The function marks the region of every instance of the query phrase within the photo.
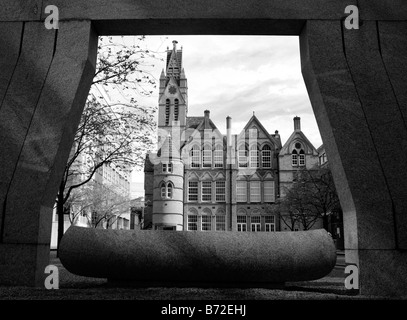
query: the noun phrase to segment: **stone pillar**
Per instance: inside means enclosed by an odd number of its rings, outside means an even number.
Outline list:
[[[44,270],[49,260],[49,249],[53,208],[59,183],[73,142],[74,134],[79,122],[95,70],[97,47],[97,37],[92,28],[90,21],[60,22],[58,30],[47,30],[42,22],[8,23],[1,23],[0,32],[1,46],[12,49],[0,55],[0,66],[7,71],[0,76],[0,144],[2,148],[2,155],[0,159],[0,284],[36,286],[43,286]]]
[[[406,95],[406,66],[407,43],[405,39],[406,24],[397,22],[388,23],[384,22],[364,21],[359,30],[347,30],[340,21],[315,21],[307,21],[300,37],[302,72],[333,173],[344,214],[346,262],[359,265],[360,294],[389,295],[405,295],[407,291],[407,220],[407,172],[404,167],[407,162]]]

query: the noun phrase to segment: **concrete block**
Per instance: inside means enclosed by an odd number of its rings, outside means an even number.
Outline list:
[[[344,213],[345,241],[345,247],[349,249],[394,249],[396,245],[394,235],[394,226],[392,206],[392,200],[387,187],[387,183],[372,135],[371,130],[363,104],[359,96],[359,90],[349,69],[342,42],[341,22],[317,21],[309,21],[300,38],[302,71],[312,105],[331,166],[335,183]],[[360,65],[366,63],[359,60]]]
[[[388,192],[391,199],[391,220],[395,219],[397,234],[392,229],[385,238],[394,238],[398,247],[402,249],[407,249],[407,170],[404,169],[407,162],[407,127],[403,117],[406,112],[402,107],[396,97],[393,85],[389,78],[385,64],[383,63],[376,22],[366,21],[356,33],[352,30],[344,30],[344,43],[347,62],[350,70],[372,139],[375,153],[380,165],[378,173],[384,176],[385,183],[382,187],[382,193]],[[383,212],[374,213],[372,209],[367,217],[363,220],[359,218],[359,223],[363,223],[360,228],[372,228],[376,220],[380,230]],[[405,79],[393,79],[393,83],[398,84],[406,89],[406,85],[400,81]],[[392,41],[398,41],[397,37],[393,37]],[[373,243],[371,249],[376,248]],[[404,56],[407,52],[403,50]]]
[[[1,106],[12,76],[18,59],[22,38],[23,23],[17,22],[0,22],[0,48],[7,48],[7,50],[0,50],[0,70],[3,70],[0,74],[0,109]]]
[[[83,228],[72,226],[66,231],[60,246],[60,258],[63,265],[72,273],[84,276],[104,278],[111,280],[130,280],[143,282],[210,283],[230,283],[238,285],[242,283],[256,283],[261,284],[318,279],[329,273],[336,263],[336,250],[332,239],[325,230],[298,232],[254,233],[222,232],[154,231],[112,230],[89,228]]]
[[[9,83],[7,89],[0,111],[0,143],[2,150],[7,150],[7,152],[2,152],[1,158],[0,175],[0,213],[5,209],[4,204],[15,170],[22,149],[26,138],[27,132],[37,105],[53,56],[55,37],[55,31],[51,30],[44,33],[44,25],[40,22],[26,22],[24,29],[24,33],[22,41],[21,52]],[[21,197],[20,201],[29,207],[36,201],[32,198]],[[38,229],[38,221],[33,227]],[[9,32],[13,35],[13,29]]]
[[[407,8],[406,4],[404,0],[359,0],[357,5],[359,9],[360,17],[363,20],[381,20],[394,21],[399,20],[399,21],[407,19]]]
[[[407,252],[403,251],[389,250],[362,250],[358,252],[359,258],[359,271],[360,293],[364,295],[372,295],[381,296],[385,295],[399,298],[407,296],[406,287],[407,289],[407,271],[406,267],[407,263]]]
[[[97,48],[97,37],[92,30],[90,21],[60,22],[56,50],[27,133],[24,143],[8,193],[3,241],[9,243],[49,243],[51,229],[44,221],[51,221],[51,213],[60,181],[73,141],[74,134],[78,124],[94,74]],[[45,28],[43,32],[51,32]]]
[[[35,21],[35,20],[39,21],[41,16],[42,0],[2,0],[0,8],[0,21]]]
[[[378,34],[380,41],[381,56],[399,105],[405,124],[407,121],[407,55],[404,53],[407,52],[407,39],[405,35],[407,34],[407,21],[401,22],[378,21]]]
[[[47,276],[44,272],[46,267],[49,263],[49,252],[50,248],[49,245],[21,244],[10,244],[0,243],[0,284],[4,285],[21,286],[43,287],[45,278]]]

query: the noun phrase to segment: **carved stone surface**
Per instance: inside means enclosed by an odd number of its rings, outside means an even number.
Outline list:
[[[84,276],[104,278],[111,280],[131,280],[145,282],[177,282],[254,283],[279,283],[290,281],[313,280],[327,275],[336,264],[336,250],[332,239],[324,229],[302,232],[250,233],[228,232],[151,231],[113,230],[73,227],[67,229],[60,246],[60,259],[65,268],[72,273]]]

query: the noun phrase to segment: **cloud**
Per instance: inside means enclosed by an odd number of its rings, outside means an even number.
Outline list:
[[[299,37],[240,36],[180,36],[162,37],[152,36],[146,38],[146,47],[152,50],[161,52],[161,57],[165,58],[165,48],[172,48],[172,40],[178,40],[178,47],[183,47],[183,63],[188,81],[189,116],[202,116],[205,109],[211,109],[211,117],[222,133],[225,133],[225,118],[229,115],[233,118],[233,129],[237,131],[242,129],[254,112],[270,133],[278,129],[284,142],[291,134],[293,130],[293,116],[300,116],[302,120],[302,130],[314,145],[319,146],[322,142],[301,73],[299,46]],[[140,103],[156,106],[158,99],[158,88],[155,93],[148,99],[139,99]],[[155,61],[155,67],[150,71],[158,78],[165,63]]]

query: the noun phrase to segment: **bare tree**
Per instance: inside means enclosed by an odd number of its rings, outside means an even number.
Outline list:
[[[81,188],[77,189],[75,196],[70,198],[68,202],[71,208],[70,213],[71,224],[81,216],[86,217],[88,227],[103,228],[107,229],[111,228],[114,224],[122,215],[130,212],[130,202],[129,197],[124,194],[121,189],[114,185],[106,186],[94,181],[91,181]]]
[[[134,94],[150,95],[155,87],[155,79],[148,71],[147,58],[158,59],[155,53],[142,48],[144,37],[133,38],[133,42],[119,38],[107,37],[100,39],[98,47],[98,56],[96,70],[92,86],[74,140],[74,144],[64,171],[57,195],[56,208],[58,219],[58,247],[64,231],[64,213],[69,212],[70,198],[76,189],[81,188],[91,181],[97,171],[105,165],[109,165],[129,175],[131,167],[142,167],[145,152],[153,146],[152,133],[155,127],[154,114],[157,110],[138,105]],[[105,97],[113,92],[119,92],[120,96],[119,102],[114,103]]]
[[[305,168],[297,171],[293,183],[290,187],[285,189],[285,196],[277,201],[276,204],[267,207],[267,211],[277,214],[280,219],[289,229],[293,231],[297,225],[301,225],[303,230],[308,230],[312,228],[319,219],[322,219],[324,228],[328,231],[328,216],[332,213],[340,210],[340,205],[331,173],[328,167],[323,168],[315,167],[310,170]]]

